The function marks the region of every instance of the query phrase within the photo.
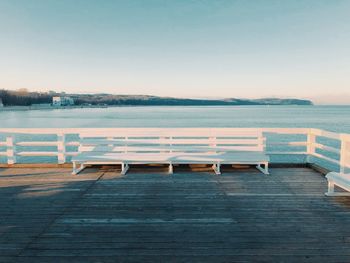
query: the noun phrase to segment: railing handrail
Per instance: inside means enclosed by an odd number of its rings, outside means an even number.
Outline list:
[[[308,128],[245,128],[241,127],[237,128],[222,128],[202,127],[186,128],[178,127],[171,128],[151,127],[141,128],[137,127],[133,128],[113,128],[109,127],[103,128],[104,127],[100,128],[0,128],[0,133],[13,133],[36,134],[50,134],[65,133],[78,134],[84,132],[90,132],[119,131],[137,130],[144,131],[158,131],[160,130],[165,131],[169,130],[170,131],[175,129],[178,130],[188,131],[208,129],[215,131],[216,130],[222,130],[251,131],[255,131],[259,130],[263,132],[275,132],[292,133],[290,134],[297,133],[303,133],[311,129]]]
[[[67,146],[79,146],[79,141],[67,141],[66,136],[72,134],[78,135],[84,133],[95,133],[99,134],[108,133],[129,133],[134,134],[151,133],[163,135],[168,132],[175,131],[188,132],[192,134],[203,134],[203,130],[208,130],[214,134],[218,131],[233,132],[254,132],[258,131],[266,134],[305,135],[306,141],[291,141],[269,142],[268,146],[277,146],[277,145],[306,147],[306,151],[269,151],[268,154],[273,155],[283,155],[295,154],[307,156],[306,162],[312,162],[312,158],[316,157],[335,164],[339,165],[340,172],[345,173],[346,169],[350,167],[349,159],[350,155],[350,134],[340,133],[313,128],[254,128],[250,127],[230,128],[213,128],[207,127],[185,128],[164,128],[149,127],[145,128],[0,128],[0,134],[4,134],[6,138],[5,141],[0,141],[0,147],[6,147],[6,151],[0,151],[0,156],[6,156],[9,165],[17,162],[17,156],[43,156],[46,152],[26,151],[19,152],[16,148],[19,147],[33,146],[50,146],[57,147],[56,151],[47,152],[47,156],[57,156],[59,164],[67,162],[67,157],[77,154],[77,151],[67,151]],[[57,141],[16,141],[16,137],[21,134],[56,135]],[[341,146],[339,149],[332,146],[323,144],[316,140],[320,137],[339,141]],[[339,160],[335,158],[324,155],[320,150],[339,155]]]

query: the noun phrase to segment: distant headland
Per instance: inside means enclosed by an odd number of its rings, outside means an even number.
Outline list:
[[[164,97],[145,95],[117,95],[101,93],[99,94],[70,94],[62,92],[62,93],[52,91],[48,92],[30,92],[24,89],[15,91],[5,90],[0,90],[0,104],[5,107],[10,106],[35,106],[39,107],[50,106],[130,106],[229,106],[252,105],[313,105],[313,101],[302,99],[287,99],[273,98],[251,99],[239,99],[235,98],[217,99],[198,99],[182,98]],[[62,102],[67,102],[70,104],[64,105]]]

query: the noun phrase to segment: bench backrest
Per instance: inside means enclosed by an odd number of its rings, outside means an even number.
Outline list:
[[[127,153],[150,152],[227,152],[248,151],[263,152],[265,149],[265,139],[262,133],[259,129],[250,129],[220,128],[118,128],[116,129],[108,129],[85,132],[80,134],[80,143],[79,152],[87,152],[91,151],[98,152],[118,152]]]

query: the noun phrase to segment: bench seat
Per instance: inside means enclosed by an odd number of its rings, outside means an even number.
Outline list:
[[[74,163],[89,164],[120,164],[124,165],[135,164],[149,164],[153,163],[174,165],[172,164],[211,164],[215,165],[228,164],[239,164],[264,165],[266,169],[261,170],[266,174],[268,174],[267,166],[269,161],[269,156],[268,156],[262,152],[243,151],[218,153],[189,152],[181,153],[183,152],[163,153],[148,153],[144,152],[140,153],[127,153],[105,152],[96,152],[84,152],[80,154],[72,159],[73,165]]]
[[[101,131],[94,133],[88,132],[80,134],[79,154],[72,159],[73,165],[73,174],[79,173],[84,167],[84,165],[111,164],[120,164],[122,168],[122,174],[125,174],[131,164],[169,164],[169,173],[173,173],[173,164],[212,164],[216,174],[220,174],[220,165],[225,164],[243,164],[256,165],[257,169],[268,175],[268,167],[269,157],[265,153],[265,145],[266,139],[260,130],[248,130],[242,129],[238,130],[229,128],[148,128],[132,128],[117,132]],[[80,164],[80,168],[76,167]]]
[[[328,181],[328,192],[325,194],[328,196],[349,196],[350,194],[350,193],[344,192],[335,192],[334,190],[334,186],[336,185],[345,190],[349,192],[350,192],[350,174],[339,173],[333,172],[331,172],[327,174],[326,177]]]

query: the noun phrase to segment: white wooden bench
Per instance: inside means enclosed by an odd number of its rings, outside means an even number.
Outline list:
[[[328,181],[328,192],[325,194],[328,196],[349,196],[350,194],[350,174],[339,173],[333,172],[331,172],[327,174],[326,177]],[[335,192],[335,185],[347,191],[349,192]]]
[[[264,153],[265,143],[265,139],[260,130],[241,130],[226,128],[196,128],[192,129],[184,128],[133,128],[129,129],[122,129],[118,132],[80,133],[80,141],[79,154],[72,159],[73,167],[73,174],[77,174],[81,171],[88,165],[105,165],[116,164],[121,165],[123,175],[128,171],[129,165],[136,164],[165,164],[169,165],[169,173],[173,173],[173,164],[212,164],[216,174],[220,174],[220,165],[225,164],[239,164],[256,165],[257,169],[265,174],[269,174],[268,169],[269,157]]]

